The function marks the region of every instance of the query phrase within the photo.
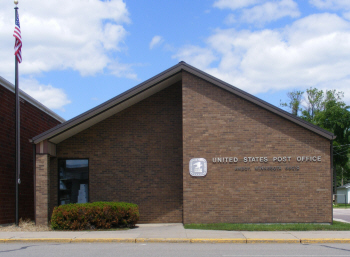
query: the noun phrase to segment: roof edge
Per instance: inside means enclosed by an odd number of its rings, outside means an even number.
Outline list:
[[[182,61],[177,64],[158,74],[143,82],[95,107],[61,124],[36,136],[32,139],[34,143],[37,143],[55,136],[78,125],[93,116],[99,115],[101,113],[118,104],[128,98],[130,98],[147,89],[173,76],[182,71],[186,71],[207,81],[225,90],[235,94],[261,107],[293,122],[317,134],[330,140],[334,140],[335,138],[334,134],[289,113],[269,103],[223,81]]]
[[[20,89],[19,90],[19,96],[34,106],[52,117],[57,120],[63,123],[63,122],[67,121],[66,120],[48,108]],[[0,75],[0,84],[10,91],[14,93],[15,93],[15,86],[11,83],[2,77]]]
[[[101,113],[124,100],[125,99],[132,97],[140,92],[145,90],[149,87],[157,84],[181,72],[182,63],[179,63],[141,83],[124,92],[85,112],[55,127],[36,136],[32,139],[35,144],[59,134],[62,132],[67,130],[88,119],[92,116],[95,116]]]

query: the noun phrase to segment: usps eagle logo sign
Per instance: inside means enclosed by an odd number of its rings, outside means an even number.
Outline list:
[[[190,160],[189,167],[190,175],[193,176],[205,176],[207,173],[207,163],[206,159],[202,158],[194,158]]]

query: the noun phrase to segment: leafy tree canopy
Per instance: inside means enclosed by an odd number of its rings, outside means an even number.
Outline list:
[[[287,96],[290,102],[284,103],[280,102],[282,107],[287,107],[291,110],[292,114],[296,115],[305,120],[329,131],[335,134],[336,138],[333,142],[333,162],[336,167],[342,170],[342,174],[349,176],[349,182],[350,180],[349,163],[350,141],[350,116],[349,107],[343,102],[344,94],[345,93],[334,90],[328,90],[324,91],[316,88],[311,88],[306,90],[306,96],[304,96],[304,92],[300,91],[293,91],[288,93]]]
[[[301,111],[300,105],[302,97],[304,92],[295,90],[291,92],[288,92],[287,95],[288,99],[289,97],[289,102],[283,102],[285,103],[280,102],[280,104],[282,107],[286,107],[290,109],[292,114],[297,116],[299,111]]]

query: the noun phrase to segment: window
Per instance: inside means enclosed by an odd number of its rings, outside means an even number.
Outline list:
[[[89,192],[88,188],[89,182],[89,159],[67,159],[58,161],[59,179],[59,192],[58,196],[59,200],[59,205],[71,203],[84,203],[88,202],[89,197]]]

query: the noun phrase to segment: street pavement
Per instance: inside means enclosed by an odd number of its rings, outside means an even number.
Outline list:
[[[15,244],[0,244],[0,257],[36,257],[40,256],[61,257],[67,256],[82,257],[91,257],[100,256],[107,257],[111,256],[146,257],[176,257],[180,256],[191,257],[327,257],[350,256],[350,244],[218,244],[206,243],[196,244],[180,243],[176,244],[170,243],[142,243],[138,244],[122,243],[87,243],[71,244],[49,243],[42,244],[40,243],[17,243]]]
[[[343,208],[345,209],[338,208],[334,208],[333,211],[333,216],[334,220],[340,221],[348,223],[350,223],[350,207],[348,208]]]

